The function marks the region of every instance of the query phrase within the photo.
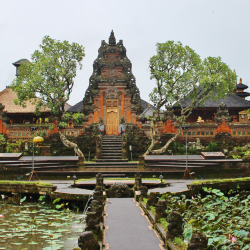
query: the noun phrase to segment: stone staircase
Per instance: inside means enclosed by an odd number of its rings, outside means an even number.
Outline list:
[[[137,169],[137,163],[134,163],[128,162],[128,159],[122,159],[122,145],[121,136],[119,136],[107,135],[103,137],[102,146],[102,157],[101,159],[97,159],[96,162],[91,163],[87,163],[85,164],[86,170],[95,171],[104,171],[102,172],[109,171],[136,171]]]

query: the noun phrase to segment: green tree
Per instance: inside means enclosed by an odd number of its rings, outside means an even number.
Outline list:
[[[211,99],[215,101],[219,98],[224,98],[227,93],[232,93],[235,86],[236,76],[228,66],[222,61],[220,57],[208,57],[202,60],[198,54],[188,46],[183,46],[181,42],[169,41],[165,43],[157,43],[157,54],[150,58],[150,67],[151,77],[149,78],[156,80],[156,86],[150,94],[150,98],[156,107],[155,115],[151,119],[151,144],[145,154],[146,155],[150,153],[155,154],[159,154],[165,152],[169,145],[178,138],[178,137],[182,132],[182,128],[193,109],[203,104],[206,100]],[[153,150],[154,147],[158,138],[155,135],[155,126],[160,117],[161,108],[173,107],[171,106],[176,105],[180,108],[180,116],[176,117],[176,120],[179,124],[179,128],[177,134],[173,137],[159,150]]]
[[[50,108],[52,114],[58,117],[60,122],[65,111],[64,107],[69,98],[73,88],[77,69],[82,67],[81,61],[85,55],[83,46],[76,43],[71,44],[67,41],[60,41],[53,39],[46,35],[43,39],[39,50],[37,50],[32,54],[30,63],[22,63],[19,68],[19,76],[15,79],[13,81],[11,85],[12,89],[17,93],[17,99],[15,100],[15,104],[25,106],[25,102],[29,101],[37,106],[35,112],[38,116],[42,107],[46,107]],[[65,136],[59,131],[62,140],[65,145],[65,141],[68,146],[73,147],[78,155],[83,156],[77,145],[66,140]]]
[[[4,147],[6,144],[6,139],[4,135],[2,134],[0,134],[0,152],[3,152],[4,148]]]

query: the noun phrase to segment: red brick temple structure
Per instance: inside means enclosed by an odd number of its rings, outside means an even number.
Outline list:
[[[93,65],[93,73],[90,78],[89,86],[85,94],[83,101],[78,107],[82,105],[82,110],[85,115],[88,115],[88,124],[97,123],[101,117],[102,118],[106,128],[106,135],[118,135],[118,129],[121,118],[123,117],[126,123],[132,123],[136,124],[138,115],[142,113],[143,109],[141,102],[140,93],[136,85],[136,81],[134,76],[132,73],[132,65],[126,54],[126,50],[123,45],[123,41],[121,39],[117,44],[113,31],[112,31],[109,38],[109,43],[106,43],[103,39],[101,46],[98,51],[98,55]],[[80,111],[73,107],[67,111]]]

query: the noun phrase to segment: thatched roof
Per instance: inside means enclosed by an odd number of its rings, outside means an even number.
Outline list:
[[[8,87],[1,92],[0,93],[0,103],[5,106],[3,110],[8,112],[6,113],[34,113],[35,111],[35,105],[31,104],[30,102],[26,102],[26,108],[21,107],[23,106],[15,105],[14,103],[14,99],[17,99],[17,94],[9,87]],[[40,112],[50,112],[50,109],[48,108],[43,108],[43,106],[40,110]]]

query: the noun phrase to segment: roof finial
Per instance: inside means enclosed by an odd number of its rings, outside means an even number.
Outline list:
[[[109,45],[116,45],[116,38],[115,38],[113,30],[112,29],[109,39]]]
[[[242,84],[242,78],[239,79],[239,84]]]
[[[151,103],[148,103],[148,107],[149,109],[151,105],[149,104]]]

